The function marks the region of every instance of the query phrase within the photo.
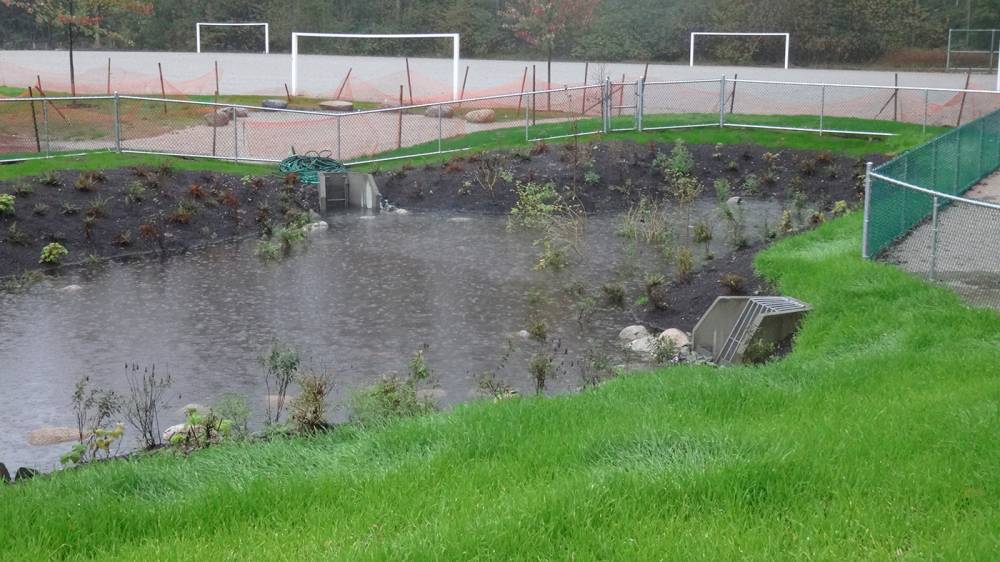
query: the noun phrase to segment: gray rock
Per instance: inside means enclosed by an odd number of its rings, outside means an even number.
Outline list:
[[[75,284],[71,284],[60,289],[60,292],[71,293],[80,291],[83,287],[79,285]]]
[[[738,196],[732,196],[725,202],[729,210],[734,213],[738,212],[740,210],[742,203],[742,197]]]
[[[11,477],[9,472],[6,466],[2,463],[0,463],[0,482],[5,483],[11,483]]]
[[[318,103],[319,109],[324,111],[341,112],[350,112],[354,111],[354,106],[352,102],[344,100],[329,100]]]
[[[216,127],[221,127],[227,125],[230,121],[230,115],[224,111],[214,111],[204,115],[204,120],[209,126]]]
[[[439,105],[427,107],[424,113],[425,117],[432,118],[437,118],[439,111],[442,118],[450,118],[454,116],[454,110],[452,106],[448,105]]]
[[[236,117],[241,118],[248,117],[248,112],[245,108],[237,107],[220,108],[219,112],[223,113],[227,115],[231,118],[235,112]]]
[[[170,443],[171,439],[174,435],[181,434],[186,434],[190,427],[186,424],[177,424],[164,429],[162,436],[162,440],[166,443]]]
[[[640,338],[649,336],[650,335],[648,331],[644,326],[638,325],[631,325],[621,330],[618,337],[624,342],[630,342]]]
[[[480,109],[468,112],[465,116],[465,121],[472,123],[493,123],[496,119],[496,114],[494,110],[490,109]]]
[[[669,343],[676,349],[678,349],[689,344],[689,337],[682,331],[675,328],[668,328],[659,334],[659,338],[662,343]]]
[[[35,446],[42,446],[75,441],[79,439],[79,430],[75,427],[56,427],[44,427],[31,431],[28,435],[27,440],[30,445]]]
[[[657,338],[650,336],[644,336],[631,341],[627,345],[628,349],[633,352],[642,354],[651,355],[657,350],[659,344]]]
[[[288,108],[288,103],[286,100],[276,99],[267,99],[262,101],[261,106],[265,108],[280,109],[284,109]]]

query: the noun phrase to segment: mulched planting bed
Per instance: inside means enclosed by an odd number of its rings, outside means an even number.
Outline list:
[[[41,250],[47,243],[58,242],[70,251],[62,263],[79,263],[100,258],[115,258],[144,255],[165,255],[224,240],[259,235],[295,214],[317,207],[314,188],[300,184],[294,176],[285,178],[278,176],[242,177],[158,167],[154,168],[127,168],[103,171],[59,171],[39,177],[0,182],[0,193],[15,194],[15,213],[0,215],[0,278],[46,267],[39,264]]]

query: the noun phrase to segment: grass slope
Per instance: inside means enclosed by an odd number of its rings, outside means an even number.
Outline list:
[[[865,130],[894,132],[896,136],[886,138],[828,134],[821,136],[816,133],[757,129],[707,127],[643,132],[629,131],[583,137],[581,142],[607,140],[611,141],[658,142],[682,139],[691,144],[754,144],[767,147],[812,150],[827,150],[833,153],[857,156],[879,153],[891,155],[923,143],[948,129],[929,127],[925,134],[918,125],[868,120],[828,118],[825,126]],[[276,171],[276,164],[239,163],[217,160],[134,154],[118,154],[106,151],[98,151],[86,155],[37,160],[0,165],[0,181],[20,177],[37,175],[50,169],[105,169],[138,165],[154,165],[168,160],[180,169],[209,170],[239,174],[262,174]],[[444,140],[441,146],[443,150],[469,149],[464,152],[405,158],[397,160],[352,166],[357,171],[383,170],[442,162],[461,155],[488,150],[503,150],[527,147],[534,144],[525,140],[523,126],[483,131]],[[573,132],[595,130],[598,126],[598,120],[591,119],[568,123],[551,123],[531,127],[532,138],[564,135]],[[816,118],[808,116],[743,116],[742,122],[764,125],[783,124],[787,126],[817,126]],[[703,123],[707,116],[692,114],[688,115],[649,116],[646,126],[667,126]],[[371,158],[410,156],[438,150],[437,140],[379,154]],[[0,155],[0,160],[29,155]],[[623,118],[616,118],[616,126],[627,126]],[[547,142],[573,142],[564,138]]]
[[[674,368],[626,377],[579,395],[466,405],[449,414],[409,420],[372,433],[339,432],[313,439],[218,447],[182,460],[163,458],[116,462],[0,490],[0,551],[5,559],[204,559],[208,560],[387,559],[662,559],[695,560],[772,559],[889,560],[936,558],[954,560],[992,559],[1000,546],[1000,495],[995,472],[1000,463],[1000,379],[1000,318],[993,312],[969,309],[948,291],[925,284],[887,265],[864,262],[858,256],[861,217],[855,214],[777,244],[758,257],[758,268],[785,292],[814,304],[789,358],[758,368]]]

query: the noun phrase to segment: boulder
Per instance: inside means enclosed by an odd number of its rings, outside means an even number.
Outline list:
[[[350,112],[354,111],[354,106],[352,102],[344,100],[329,100],[318,103],[319,109],[324,111],[341,112]]]
[[[739,210],[742,204],[742,198],[739,196],[732,196],[725,202],[730,212],[735,213]]]
[[[59,289],[60,292],[69,293],[73,293],[82,290],[82,286],[76,284],[72,284]]]
[[[307,234],[310,234],[322,231],[328,230],[329,226],[327,222],[321,220],[305,225],[302,230]]]
[[[163,431],[162,440],[166,443],[170,443],[171,439],[174,435],[181,434],[185,434],[189,430],[189,426],[186,424],[178,424],[169,427]]]
[[[219,112],[227,115],[231,118],[235,112],[235,116],[239,118],[243,118],[248,117],[248,112],[245,108],[237,107],[220,108]]]
[[[224,111],[214,111],[204,115],[204,120],[209,126],[216,127],[221,127],[227,125],[230,121],[230,115]]]
[[[42,446],[77,441],[79,437],[79,433],[77,427],[63,427],[56,426],[52,427],[45,427],[33,430],[28,435],[27,442],[33,446]]]
[[[2,463],[0,463],[0,483],[11,483],[11,477],[9,472],[6,466]]]
[[[452,106],[448,105],[437,105],[433,106],[427,107],[424,113],[425,117],[432,118],[437,118],[439,113],[442,118],[450,118],[454,116],[454,110]]]
[[[630,351],[642,354],[651,355],[655,353],[659,344],[657,338],[652,336],[644,336],[631,341],[626,346]]]
[[[618,338],[624,342],[630,342],[650,335],[648,331],[644,326],[638,325],[632,325],[622,329],[619,334]]]
[[[668,343],[678,350],[683,347],[689,345],[690,342],[688,336],[681,330],[674,328],[668,328],[659,334],[659,338],[662,343],[666,344]]]
[[[529,334],[531,333],[526,330],[519,330],[521,331],[517,332],[517,336],[522,339],[526,340],[530,339],[531,335]]]
[[[494,110],[490,109],[480,109],[468,112],[465,116],[465,120],[470,123],[493,123],[496,119],[496,114]]]
[[[25,467],[20,467],[16,473],[16,481],[28,480],[39,474],[39,471],[31,468]]]
[[[280,109],[288,109],[288,103],[286,100],[276,99],[267,99],[262,101],[261,106],[265,108]]]

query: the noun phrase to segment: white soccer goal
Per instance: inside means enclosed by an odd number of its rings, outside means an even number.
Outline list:
[[[454,33],[408,34],[362,34],[293,32],[291,46],[291,87],[292,95],[297,95],[298,57],[298,41],[300,37],[347,38],[376,39],[423,39],[446,38],[452,39],[452,70],[453,100],[457,100],[459,95],[459,80],[460,34]]]
[[[696,36],[759,36],[784,37],[785,42],[784,55],[784,68],[789,69],[789,57],[790,33],[761,33],[739,32],[692,32],[690,36],[690,67],[695,66],[695,40]]]
[[[263,23],[252,22],[248,23],[233,23],[211,22],[198,22],[196,25],[196,52],[201,54],[201,30],[202,26],[232,27],[263,26],[264,32],[264,53],[269,55],[269,23]]]

